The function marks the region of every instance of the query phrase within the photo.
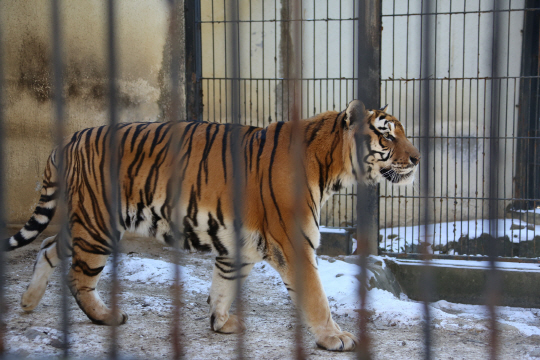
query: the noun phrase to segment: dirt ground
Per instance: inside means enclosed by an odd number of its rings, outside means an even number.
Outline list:
[[[41,303],[32,313],[25,313],[19,306],[20,298],[29,282],[34,261],[40,244],[39,240],[26,247],[9,253],[7,264],[7,297],[8,313],[5,318],[7,329],[6,342],[8,353],[17,357],[40,358],[46,356],[55,357],[60,355],[60,284],[57,270]],[[244,287],[245,319],[248,330],[245,335],[245,357],[249,359],[294,359],[294,310],[288,296],[279,288],[283,286],[279,278],[255,267]],[[129,316],[128,322],[119,328],[119,353],[124,356],[145,359],[170,358],[172,354],[170,328],[172,305],[169,286],[123,281],[120,306]],[[207,295],[192,291],[183,294],[184,311],[182,317],[182,344],[185,349],[187,359],[230,359],[236,357],[236,335],[223,335],[212,332],[209,327]],[[371,341],[371,350],[374,359],[419,359],[423,357],[423,336],[421,326],[401,326],[387,320],[370,319],[369,330]],[[468,324],[458,324],[455,331],[433,324],[433,359],[488,359],[489,332]],[[104,358],[109,350],[110,328],[92,324],[69,296],[71,354],[76,358]],[[500,340],[500,359],[530,359],[540,358],[540,336],[523,336],[515,328],[502,326]],[[130,256],[171,261],[173,253],[152,239],[125,239],[123,246]],[[210,283],[213,261],[210,254],[182,254],[182,265],[199,266],[197,276]],[[312,335],[304,331],[304,348],[308,359],[347,359],[356,357],[353,353],[333,353],[317,348]],[[333,315],[342,329],[353,332],[357,325],[354,317]],[[102,298],[107,299],[108,280],[103,278],[100,284]]]

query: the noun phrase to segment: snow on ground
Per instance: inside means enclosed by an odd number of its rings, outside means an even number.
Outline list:
[[[529,210],[512,210],[516,212],[527,213],[531,213],[540,214],[540,207],[537,207],[537,208]]]
[[[347,233],[347,230],[342,228],[329,228],[324,226],[320,226],[319,229],[320,232],[329,233]]]
[[[331,258],[326,259],[318,258],[319,273],[333,313],[343,316],[355,317],[360,306],[358,298],[359,266]],[[414,326],[423,322],[423,303],[410,300],[404,294],[399,299],[387,291],[374,288],[368,291],[367,309],[372,315],[372,319],[395,326]],[[476,320],[487,320],[489,316],[485,306],[450,303],[444,300],[430,304],[431,318],[436,327],[447,329],[467,329],[486,330],[485,324]],[[127,256],[120,256],[119,267],[119,278],[125,281],[170,285],[173,280],[173,265],[165,261]],[[540,335],[540,310],[508,307],[497,307],[499,322],[513,327],[526,336]],[[210,281],[197,277],[197,273],[192,266],[180,266],[185,291],[208,294],[210,286]],[[263,263],[258,263],[253,271],[278,282],[280,277],[276,270]],[[455,261],[439,261],[434,261],[434,266],[456,266],[485,267],[487,262]],[[538,264],[510,264],[502,263],[502,268],[509,267],[513,270],[523,267],[522,271],[540,271]],[[104,269],[104,278],[110,277],[110,265]],[[284,295],[288,292],[282,284],[280,288]],[[368,270],[368,279],[375,276]]]
[[[170,358],[172,354],[170,328],[173,318],[173,299],[171,292],[173,251],[147,239],[133,238],[124,243],[129,249],[129,254],[120,256],[118,271],[121,286],[119,299],[121,308],[130,316],[128,322],[117,329],[119,335],[118,352],[127,358]],[[24,248],[7,254],[6,291],[6,304],[10,310],[5,317],[5,341],[9,356],[37,358],[61,356],[61,317],[58,309],[61,302],[61,280],[58,271],[52,277],[42,302],[32,313],[26,313],[20,309],[20,298],[30,280],[32,264],[39,249],[39,241]],[[254,267],[244,286],[244,310],[246,325],[249,330],[245,333],[246,359],[288,359],[294,356],[295,321],[294,308],[279,274],[266,263],[259,263]],[[207,298],[212,276],[213,255],[198,254],[182,255],[180,269],[183,276],[182,310],[179,321],[183,332],[182,344],[186,350],[186,359],[227,359],[236,357],[236,336],[215,333],[210,329]],[[386,291],[373,288],[368,293],[369,332],[374,360],[393,359],[413,360],[423,357],[423,304],[403,297],[398,298]],[[449,303],[444,300],[431,304],[434,359],[486,358],[490,346],[485,307]],[[357,333],[358,287],[358,266],[334,258],[320,256],[318,266],[334,319],[344,330]],[[539,310],[499,307],[500,341],[500,359],[531,359],[540,357],[540,314]],[[80,309],[72,297],[68,297],[70,320],[70,351],[74,358],[104,358],[109,356],[111,332],[109,327],[93,325]],[[356,358],[354,353],[329,353],[316,347],[313,336],[304,329],[303,346],[309,359],[318,360]],[[111,268],[107,267],[99,286],[101,297],[106,300],[110,298],[111,280]]]
[[[427,225],[427,234],[424,226],[405,226],[381,229],[379,233],[383,237],[380,241],[380,246],[391,252],[401,252],[405,250],[405,246],[427,242],[431,244],[444,246],[453,241],[457,241],[462,237],[467,235],[470,239],[474,239],[490,232],[490,220],[480,220],[459,221],[431,224]],[[508,236],[511,242],[518,243],[524,241],[531,241],[536,236],[540,236],[540,228],[538,229],[532,224],[515,219],[498,219],[496,225],[497,233],[497,237],[501,237]]]
[[[151,284],[172,284],[174,277],[174,269],[171,263],[161,260],[136,257],[132,257],[128,255],[120,255],[118,263],[118,268],[120,272],[119,277],[124,280],[138,283]],[[189,285],[189,291],[208,294],[210,287],[209,283],[193,275],[198,270],[193,266],[179,266],[182,282]],[[102,277],[106,278],[112,275],[112,262],[108,262],[103,271]]]
[[[319,258],[319,270],[323,284],[331,306],[336,313],[354,316],[354,310],[360,308],[357,296],[359,282],[356,277],[359,273],[359,266],[338,260],[331,262]],[[368,291],[367,309],[372,313],[372,318],[381,321],[394,325],[408,326],[417,325],[423,321],[423,303],[410,300],[403,293],[400,299],[387,291],[374,288]],[[439,327],[451,329],[457,326],[463,328],[469,326],[477,327],[480,325],[469,325],[463,323],[473,320],[485,320],[489,318],[486,307],[478,305],[456,304],[445,301],[439,301],[429,305],[432,321]],[[527,336],[540,335],[540,310],[508,307],[498,307],[497,311],[500,323],[512,326]],[[523,271],[540,271],[538,264],[511,264],[512,269],[524,265]],[[469,262],[461,261],[453,261],[451,265],[458,266]],[[485,267],[487,263],[475,262],[471,266]],[[479,330],[486,330],[485,326],[481,323]],[[368,269],[368,278],[374,277]]]

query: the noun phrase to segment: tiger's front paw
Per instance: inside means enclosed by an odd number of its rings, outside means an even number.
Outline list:
[[[341,331],[331,335],[325,335],[318,337],[316,342],[318,346],[324,349],[331,351],[352,351],[355,347],[358,342],[357,338],[349,332]]]
[[[224,314],[226,315],[218,316],[213,314],[211,317],[211,326],[214,331],[221,333],[227,334],[240,333],[246,330],[245,322],[238,317],[239,316]]]

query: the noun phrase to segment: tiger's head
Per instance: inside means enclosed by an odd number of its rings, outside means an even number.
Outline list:
[[[366,110],[362,102],[358,100],[353,100],[346,109],[344,119],[349,145],[352,167],[351,171],[356,180],[372,184],[378,182],[384,178],[392,183],[402,185],[412,183],[419,164],[420,156],[419,152],[406,136],[404,128],[397,118],[387,113],[388,105],[378,110]],[[355,137],[363,139],[362,160],[357,162],[357,155]],[[362,121],[364,126],[359,126]]]

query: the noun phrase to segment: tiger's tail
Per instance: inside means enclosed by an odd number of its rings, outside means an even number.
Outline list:
[[[50,155],[46,165],[43,180],[43,186],[41,190],[41,195],[38,204],[31,217],[26,223],[22,229],[14,235],[9,238],[4,240],[4,250],[10,251],[26,245],[34,241],[47,227],[51,221],[55,213],[57,205],[58,189],[58,179],[57,166],[55,162],[56,148]]]

